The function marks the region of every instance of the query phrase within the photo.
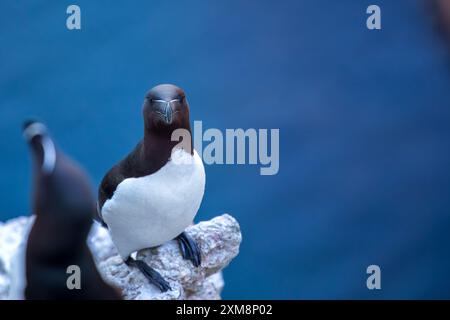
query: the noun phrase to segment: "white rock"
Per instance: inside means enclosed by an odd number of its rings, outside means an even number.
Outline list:
[[[235,219],[229,215],[225,214],[209,221],[201,222],[187,228],[186,232],[194,238],[199,246],[202,254],[202,265],[196,269],[191,262],[183,259],[177,242],[173,240],[157,248],[142,250],[137,253],[138,258],[143,260],[159,272],[170,284],[172,290],[162,293],[155,286],[151,285],[141,272],[135,268],[127,266],[120,257],[110,238],[108,230],[95,223],[89,235],[88,244],[92,252],[98,268],[105,280],[121,289],[125,299],[139,300],[148,299],[162,300],[179,299],[219,299],[224,283],[221,270],[229,264],[233,258],[237,256],[242,238],[239,225]],[[33,217],[19,217],[0,225],[0,299],[4,299],[8,296],[10,268],[11,260],[23,238],[27,228],[33,222]]]

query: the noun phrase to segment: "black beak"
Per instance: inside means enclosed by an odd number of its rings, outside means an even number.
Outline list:
[[[28,120],[23,123],[23,135],[25,139],[26,139],[28,143],[31,143],[32,139],[36,136],[46,136],[47,134],[47,129],[45,125],[40,122],[33,120]]]
[[[26,121],[23,125],[23,133],[24,137],[27,141],[31,148],[31,151],[34,156],[37,163],[41,168],[42,172],[48,174],[52,173],[54,169],[56,160],[56,151],[55,146],[52,140],[49,136],[45,125],[39,122],[35,121]]]
[[[170,124],[172,122],[173,118],[173,111],[169,101],[167,103],[164,109],[163,116],[163,120],[164,120],[166,124]]]
[[[25,132],[27,129],[28,128],[32,125],[38,122],[39,121],[37,121],[33,119],[29,119],[25,121],[24,120],[22,127],[23,132]]]
[[[153,111],[162,119],[165,124],[171,124],[173,120],[173,115],[174,113],[171,105],[171,101],[159,100],[151,100],[150,102],[152,106]]]

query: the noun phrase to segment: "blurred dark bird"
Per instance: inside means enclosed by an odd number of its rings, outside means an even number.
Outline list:
[[[129,265],[136,266],[149,280],[163,291],[169,290],[170,286],[157,271],[151,268],[142,261],[131,258],[130,254],[138,250],[157,246],[175,238],[178,240],[183,258],[190,260],[196,268],[201,264],[201,253],[195,241],[184,231],[193,221],[202,201],[205,185],[205,174],[202,160],[192,146],[192,137],[189,119],[189,107],[184,91],[176,85],[164,84],[152,88],[146,95],[143,106],[144,136],[132,152],[110,170],[104,177],[99,189],[98,210],[98,219],[109,228],[113,241],[122,257]],[[183,148],[178,148],[179,141],[171,138],[176,129],[180,129],[187,135],[183,137]]]
[[[28,142],[33,156],[34,190],[32,201],[36,218],[29,234],[26,250],[25,261],[26,281],[24,295],[25,299],[121,299],[119,291],[104,282],[98,271],[86,242],[95,212],[95,203],[88,177],[79,166],[57,149],[54,142],[49,136],[46,128],[42,123],[30,121],[24,124],[24,135]],[[71,275],[68,271],[69,266],[79,267],[80,288],[69,288],[68,279]]]
[[[430,4],[434,13],[440,33],[444,36],[446,40],[448,45],[450,46],[450,0],[431,0]]]

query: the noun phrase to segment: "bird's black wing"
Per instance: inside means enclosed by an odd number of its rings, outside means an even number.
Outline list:
[[[105,202],[109,199],[111,199],[118,185],[126,178],[121,172],[120,163],[111,169],[104,177],[100,185],[98,193],[97,210],[97,216],[94,218],[104,226],[107,227],[106,223],[103,220],[101,213],[102,208]]]

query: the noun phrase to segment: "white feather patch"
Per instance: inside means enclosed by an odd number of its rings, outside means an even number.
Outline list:
[[[172,154],[168,163],[155,173],[144,177],[126,179],[119,184],[112,198],[106,201],[101,212],[103,218],[108,226],[113,240],[121,256],[125,259],[133,252],[142,249],[160,245],[174,238],[184,231],[192,222],[200,206],[203,197],[205,185],[205,174],[202,161],[195,150],[193,156],[181,149],[176,149]]]

